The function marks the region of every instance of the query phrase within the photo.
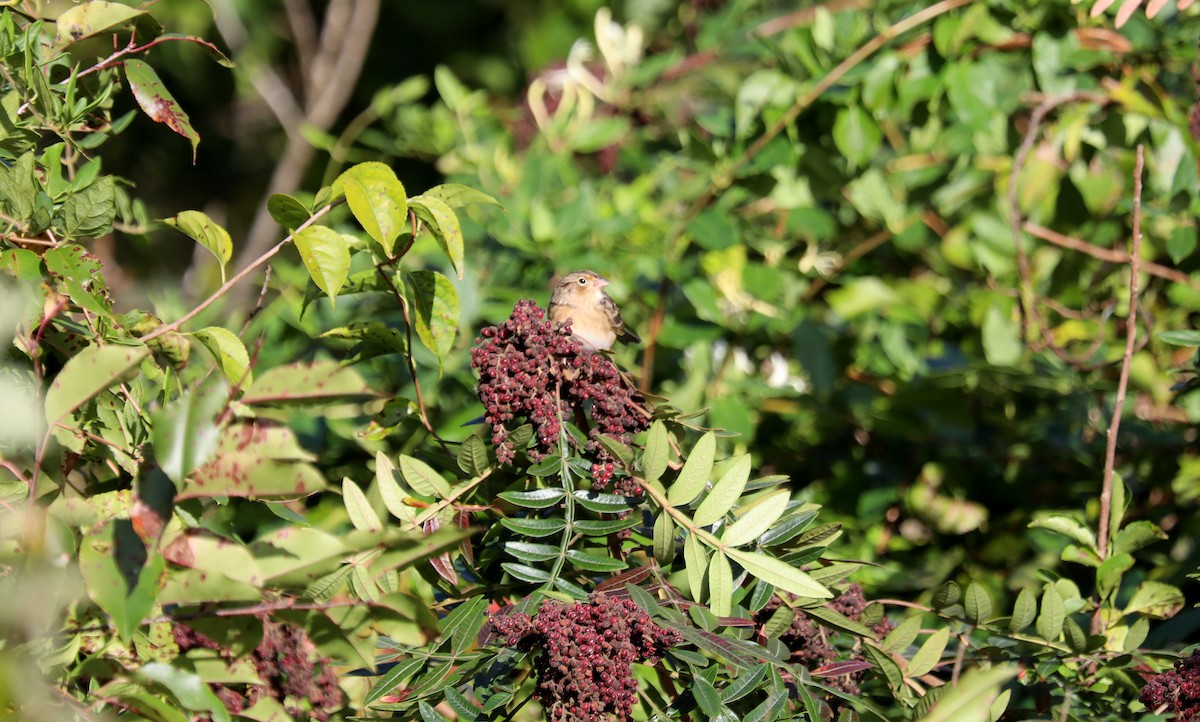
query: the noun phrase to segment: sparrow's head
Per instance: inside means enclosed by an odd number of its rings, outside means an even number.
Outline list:
[[[559,284],[559,288],[570,287],[577,287],[583,289],[595,288],[600,290],[611,283],[595,272],[588,270],[583,270],[571,273],[563,277]]]

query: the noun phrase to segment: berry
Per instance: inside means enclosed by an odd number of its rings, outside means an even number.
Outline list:
[[[1185,722],[1200,722],[1200,650],[1187,658],[1176,660],[1173,669],[1153,677],[1143,688],[1140,695],[1140,701],[1151,711],[1156,711],[1162,708],[1167,712],[1176,714],[1175,719]]]
[[[535,619],[523,613],[501,611],[491,616],[491,624],[508,644],[524,650],[541,650],[533,662],[538,681],[535,696],[545,709],[547,718],[553,720],[629,720],[638,688],[630,666],[635,662],[655,663],[667,649],[683,641],[677,630],[657,627],[645,612],[629,599],[618,599],[599,593],[587,602],[568,604],[551,600],[543,602]]]
[[[604,489],[611,483],[613,492],[634,496],[642,491],[630,478],[622,476],[612,483],[617,470],[612,457],[598,439],[603,434],[628,444],[634,434],[649,427],[641,396],[624,382],[620,371],[605,355],[587,352],[571,332],[570,324],[546,320],[546,312],[530,300],[517,301],[510,319],[482,330],[472,351],[472,367],[480,378],[476,390],[485,411],[484,420],[492,426],[492,440],[499,462],[512,465],[518,452],[511,440],[511,431],[528,422],[533,428],[533,437],[526,452],[535,463],[556,452],[564,433],[562,421],[590,416],[589,439],[582,451],[592,462],[593,488]],[[564,436],[573,447],[577,442],[569,433]]]

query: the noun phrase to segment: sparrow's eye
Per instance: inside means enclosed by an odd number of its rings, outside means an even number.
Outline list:
[[[587,281],[586,277],[580,277],[578,280],[579,285],[583,286],[587,286]]]

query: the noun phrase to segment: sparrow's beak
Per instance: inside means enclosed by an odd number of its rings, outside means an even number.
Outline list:
[[[596,277],[595,282],[595,286],[598,288],[603,288],[610,285],[610,281],[602,277]]]

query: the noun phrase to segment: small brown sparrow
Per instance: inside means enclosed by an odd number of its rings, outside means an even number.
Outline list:
[[[611,282],[592,271],[585,270],[567,274],[555,287],[549,307],[549,318],[554,321],[563,322],[570,320],[573,334],[589,351],[610,350],[615,340],[637,343],[641,341],[636,333],[626,328],[616,304],[603,289]]]

